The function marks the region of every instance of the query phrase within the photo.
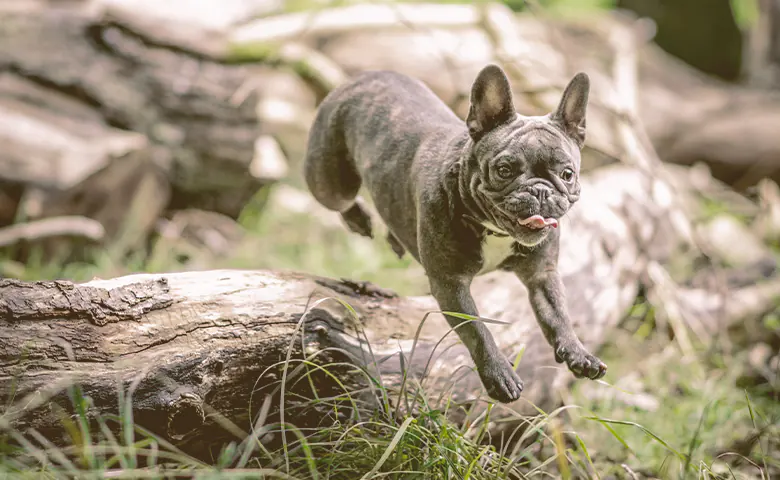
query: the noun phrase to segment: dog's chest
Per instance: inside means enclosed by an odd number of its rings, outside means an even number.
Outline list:
[[[498,236],[498,235],[487,234],[484,239],[482,248],[483,256],[483,265],[478,274],[484,274],[495,270],[501,262],[514,253],[513,248],[515,241],[511,236],[505,235]],[[488,229],[495,231],[495,227],[491,228]]]

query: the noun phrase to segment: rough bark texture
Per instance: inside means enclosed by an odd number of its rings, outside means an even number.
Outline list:
[[[144,284],[136,284],[109,290],[81,286],[77,288],[71,282],[65,281],[39,282],[33,285],[10,279],[3,280],[0,284],[0,298],[3,298],[4,316],[8,321],[31,321],[69,318],[85,319],[96,326],[104,326],[109,323],[140,319],[150,311],[167,307],[172,305],[165,279],[161,277],[158,281]],[[10,351],[13,347],[7,337],[4,341],[4,351]],[[17,353],[21,353],[16,345]]]

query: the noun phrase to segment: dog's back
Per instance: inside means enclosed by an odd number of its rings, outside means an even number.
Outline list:
[[[310,132],[304,166],[305,179],[312,194],[325,207],[340,212],[351,230],[372,237],[370,221],[356,200],[359,189],[364,185],[374,200],[380,215],[392,231],[413,231],[416,220],[415,179],[413,168],[416,158],[432,150],[427,145],[441,149],[454,134],[465,130],[463,122],[422,82],[394,72],[379,71],[364,73],[330,93],[321,104]],[[416,241],[412,238],[398,238],[416,256]]]

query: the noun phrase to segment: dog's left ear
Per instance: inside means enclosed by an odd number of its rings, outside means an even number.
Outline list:
[[[589,77],[584,73],[580,72],[574,76],[567,86],[564,92],[561,100],[556,110],[551,114],[551,119],[559,124],[565,133],[575,141],[580,148],[584,145],[586,129],[586,114],[590,85]]]
[[[472,86],[470,107],[466,122],[472,139],[476,141],[486,133],[498,126],[513,119],[516,115],[514,108],[510,84],[508,78],[499,66],[490,64],[481,70]]]

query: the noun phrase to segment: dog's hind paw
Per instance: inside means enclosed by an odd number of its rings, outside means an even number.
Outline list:
[[[481,381],[486,390],[487,394],[493,399],[502,403],[510,403],[520,398],[522,392],[524,387],[522,381],[508,361],[504,360],[500,362],[493,362],[478,370]]]
[[[373,234],[371,217],[367,212],[360,198],[357,198],[352,206],[340,214],[349,229],[353,232],[366,237],[373,238]]]

